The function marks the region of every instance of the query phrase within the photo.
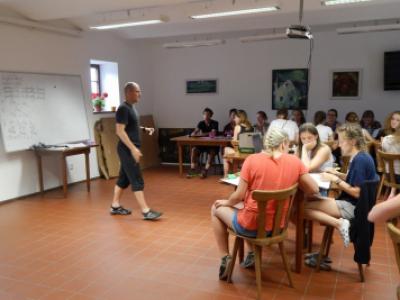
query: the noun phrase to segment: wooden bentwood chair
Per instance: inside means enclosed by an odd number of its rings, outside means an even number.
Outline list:
[[[290,287],[293,287],[293,283],[288,262],[284,248],[283,242],[287,237],[287,229],[289,221],[289,218],[293,204],[293,200],[297,190],[297,184],[287,189],[283,190],[268,191],[256,190],[252,192],[252,197],[257,201],[258,209],[257,222],[258,226],[256,238],[251,238],[239,235],[229,229],[229,233],[235,236],[235,240],[232,257],[233,259],[228,272],[228,282],[232,282],[231,279],[238,251],[244,240],[247,241],[253,245],[255,254],[255,265],[257,289],[257,299],[261,299],[262,283],[261,273],[262,247],[274,244],[278,244],[282,258],[288,277]],[[272,232],[270,236],[266,237],[265,227],[266,209],[268,203],[275,202],[275,207],[276,211],[274,216]],[[283,214],[283,210],[286,203],[287,207],[286,218]],[[281,226],[283,222],[283,227]]]
[[[382,168],[382,174],[378,189],[377,195],[379,199],[381,194],[383,186],[387,187],[389,190],[392,188],[400,189],[400,183],[397,183],[396,178],[395,170],[394,169],[394,162],[396,161],[400,161],[400,154],[388,153],[378,150],[377,153],[377,158],[379,159],[381,168]]]
[[[394,251],[395,249],[396,260],[399,271],[400,273],[400,229],[398,226],[397,228],[397,223],[398,219],[394,219],[387,223],[387,228],[393,243]],[[397,288],[397,299],[400,300],[400,284]]]

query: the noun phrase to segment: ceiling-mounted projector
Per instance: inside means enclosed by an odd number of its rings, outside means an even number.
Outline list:
[[[307,39],[309,40],[313,38],[313,37],[310,31],[310,27],[308,26],[302,25],[302,22],[304,9],[303,4],[304,6],[304,0],[300,0],[299,19],[299,25],[293,25],[289,26],[286,30],[286,34],[288,38],[295,39]]]
[[[286,29],[286,34],[288,38],[295,39],[312,39],[313,37],[310,31],[310,27],[302,25],[292,25]]]

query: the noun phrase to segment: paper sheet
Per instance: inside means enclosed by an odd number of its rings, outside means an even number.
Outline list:
[[[326,189],[326,190],[330,188],[330,181],[324,181],[321,179],[321,175],[318,173],[310,173],[310,176],[315,180],[319,187],[319,188]]]
[[[238,186],[240,179],[240,178],[238,175],[237,177],[233,179],[225,178],[221,179],[220,181],[231,185]]]
[[[323,181],[319,173],[310,173],[310,176],[315,180],[319,187],[320,188],[325,189],[329,189],[330,187],[330,182],[328,181]],[[220,181],[231,185],[238,186],[240,178],[239,175],[237,178],[231,179],[225,178],[220,180]]]

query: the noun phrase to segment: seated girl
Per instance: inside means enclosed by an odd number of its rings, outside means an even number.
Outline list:
[[[249,121],[247,117],[247,113],[243,110],[238,110],[234,118],[235,124],[234,132],[232,140],[234,142],[238,141],[239,135],[242,133],[248,132],[252,132],[255,130],[254,129]],[[232,161],[224,158],[223,162],[224,166],[224,177],[226,178],[228,175],[230,167],[232,163]],[[235,153],[235,150],[231,147],[225,147],[223,152],[225,156],[227,154],[231,154]]]
[[[321,142],[319,137],[319,133],[316,127],[311,123],[305,123],[300,127],[299,132],[300,140],[299,138],[298,154],[301,160],[308,169],[310,173],[320,173],[325,171],[333,167],[334,160],[331,152],[331,148]],[[321,196],[327,196],[327,190],[320,190]]]
[[[347,124],[358,125],[360,124],[359,118],[357,114],[354,112],[350,112],[346,114],[345,121]],[[367,142],[374,142],[375,140],[366,129],[362,128],[362,132]]]
[[[381,126],[380,122],[376,121],[375,118],[374,112],[371,110],[366,110],[362,115],[361,121],[360,122],[360,126],[368,132],[373,138],[377,138],[382,126]]]
[[[366,145],[362,130],[359,125],[345,124],[337,129],[339,137],[339,145],[343,155],[350,156],[350,166],[347,174],[340,173],[334,169],[330,169],[322,175],[324,179],[336,184],[342,192],[336,200],[332,198],[325,198],[324,200],[307,202],[305,205],[305,214],[306,218],[326,224],[338,229],[346,247],[350,244],[349,230],[350,224],[349,220],[354,218],[354,212],[355,206],[360,196],[361,186],[364,181],[377,179],[374,162],[372,158],[366,151]]]
[[[386,136],[389,135],[393,134],[396,130],[400,128],[400,111],[394,111],[390,113],[385,120],[384,125],[384,127],[383,127],[378,135],[377,139],[381,139]]]
[[[246,159],[241,170],[240,181],[236,191],[232,193],[227,200],[217,200],[212,207],[212,225],[222,259],[219,274],[220,280],[225,280],[232,258],[229,254],[228,243],[228,235],[227,228],[230,228],[240,235],[251,237],[256,237],[257,231],[257,203],[252,197],[252,190],[272,190],[287,189],[296,183],[300,183],[300,187],[306,194],[314,194],[318,193],[318,186],[308,173],[307,169],[297,156],[288,154],[289,148],[289,139],[287,133],[280,128],[274,128],[268,132],[264,142],[265,151],[251,155]],[[273,205],[268,205],[266,212],[266,224],[265,229],[267,235],[271,230],[275,210]],[[234,207],[244,200],[244,207],[239,210]],[[250,252],[247,257],[255,255]]]

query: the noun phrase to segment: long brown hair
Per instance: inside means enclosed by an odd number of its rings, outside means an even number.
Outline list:
[[[247,114],[244,110],[238,110],[237,112],[237,116],[238,116],[240,120],[240,124],[244,124],[247,129],[252,128],[252,126],[248,119]]]
[[[391,126],[391,120],[394,114],[400,115],[400,111],[394,111],[388,115],[385,121],[383,130],[384,130],[385,135],[390,135],[395,133],[396,131],[396,129],[400,129],[400,128],[393,129]]]
[[[307,132],[317,137],[317,143],[315,147],[311,150],[311,158],[313,158],[316,154],[318,150],[322,147],[322,145],[317,128],[311,123],[305,123],[299,127],[299,138],[301,135],[301,133]],[[299,156],[301,156],[303,145],[303,144],[300,137],[299,139],[298,152]]]
[[[393,138],[395,143],[400,143],[400,127],[396,129],[392,134]]]

